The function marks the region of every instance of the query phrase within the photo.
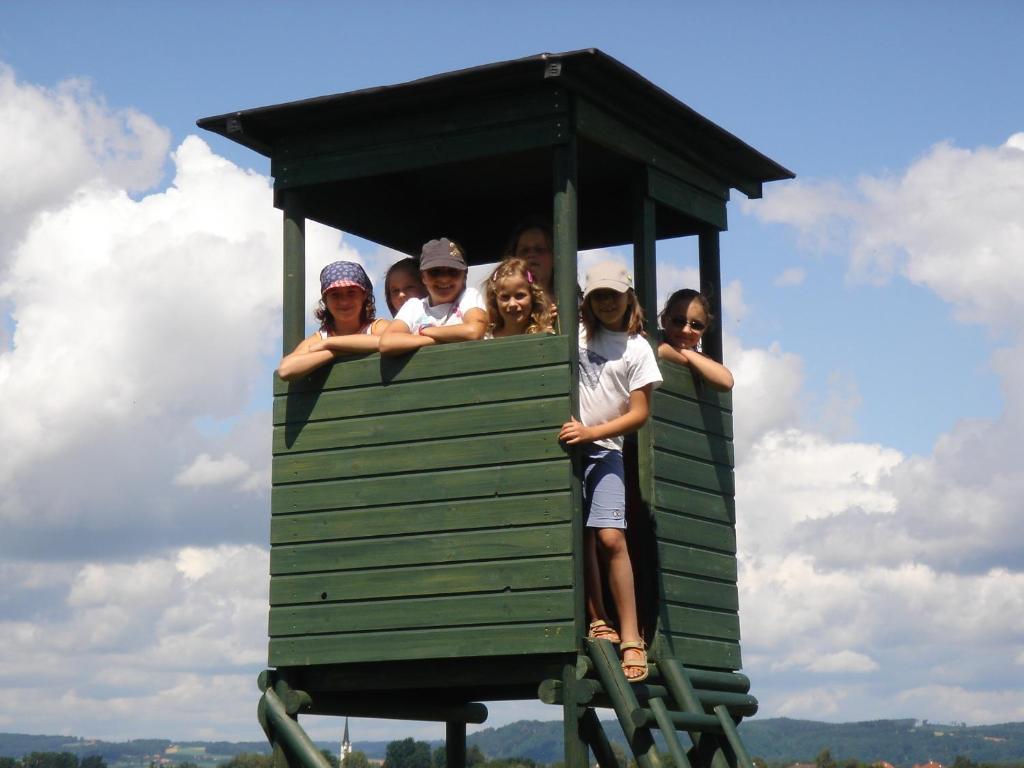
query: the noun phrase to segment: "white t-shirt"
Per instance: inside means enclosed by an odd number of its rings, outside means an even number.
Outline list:
[[[464,315],[471,309],[476,308],[481,310],[486,314],[484,299],[478,290],[472,287],[466,287],[457,303],[452,302],[431,306],[429,297],[421,299],[413,298],[408,299],[394,318],[404,322],[414,334],[422,328],[449,326],[462,324]]]
[[[622,332],[613,332],[601,327],[592,338],[587,339],[585,327],[581,324],[579,330],[579,355],[580,367],[579,396],[581,420],[584,425],[593,426],[605,423],[627,412],[631,392],[651,383],[656,388],[663,381],[653,349],[644,338]],[[623,436],[595,441],[595,445],[622,451]]]

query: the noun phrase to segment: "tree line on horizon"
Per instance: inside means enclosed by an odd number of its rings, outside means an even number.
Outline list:
[[[364,752],[356,750],[350,753],[342,763],[337,756],[328,750],[320,750],[332,768],[370,768],[379,764],[383,768],[446,768],[446,750],[444,745],[433,747],[428,743],[410,738],[388,742],[383,762],[370,760]],[[0,757],[0,768],[110,768],[101,755],[88,755],[81,758],[69,752],[32,752],[20,758]],[[542,763],[527,757],[488,759],[477,745],[469,745],[466,752],[466,768],[564,768],[564,762]],[[272,755],[245,751],[217,764],[217,768],[274,768]],[[879,764],[850,759],[836,759],[827,747],[819,753],[812,764],[800,763],[808,768],[876,768]],[[1005,762],[978,762],[959,754],[946,768],[1024,768],[1024,760]],[[636,761],[627,755],[621,746],[613,742],[612,747],[621,768],[638,768]],[[787,768],[795,764],[791,761],[768,761],[756,756],[753,760],[755,768]],[[173,768],[203,768],[193,761],[173,761]],[[664,768],[676,768],[670,754],[659,753]],[[148,768],[161,768],[157,763],[150,761]]]

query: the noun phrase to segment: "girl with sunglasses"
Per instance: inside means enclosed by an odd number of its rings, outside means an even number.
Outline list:
[[[662,330],[663,341],[658,348],[658,358],[688,367],[699,373],[710,386],[721,391],[730,391],[734,385],[733,375],[725,366],[705,355],[697,349],[703,335],[713,318],[710,311],[710,304],[704,295],[694,289],[681,289],[671,295],[659,317]]]

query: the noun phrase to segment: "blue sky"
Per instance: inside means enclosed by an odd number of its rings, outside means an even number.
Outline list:
[[[0,168],[0,396],[19,456],[0,463],[9,593],[0,600],[0,626],[13,638],[19,673],[0,677],[5,688],[31,690],[43,704],[34,712],[0,709],[2,730],[88,735],[259,738],[251,718],[252,680],[263,656],[268,380],[277,352],[279,215],[270,208],[266,159],[194,127],[201,116],[389,83],[536,53],[597,46],[796,173],[799,180],[770,185],[762,202],[734,193],[722,246],[728,362],[737,372],[737,473],[746,660],[765,714],[849,720],[892,715],[973,722],[1024,719],[1012,692],[1024,682],[1024,629],[1018,619],[1024,573],[1015,531],[1021,475],[1006,457],[1022,419],[1020,355],[1024,239],[1020,227],[1024,113],[1014,85],[1024,63],[1019,41],[1024,9],[1012,2],[807,3],[518,3],[513,10],[486,3],[8,3],[0,8]],[[310,271],[335,257],[360,258],[377,278],[390,257],[367,244],[318,231],[311,236]],[[664,244],[662,291],[694,267],[691,243]],[[214,675],[216,711],[242,711],[209,724],[193,707],[205,675]],[[969,626],[938,608],[950,597],[971,602]],[[91,673],[114,663],[121,671],[98,692]],[[82,702],[108,705],[121,719],[82,714]],[[858,625],[862,639],[841,638],[830,627]],[[77,639],[40,652],[40,636]],[[230,615],[221,626],[195,618],[204,612]],[[978,659],[949,671],[966,654]]]

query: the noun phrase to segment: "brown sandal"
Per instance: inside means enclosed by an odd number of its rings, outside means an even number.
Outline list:
[[[620,637],[617,631],[606,622],[600,619],[596,619],[590,623],[587,637],[591,639],[604,639],[616,644],[620,642]]]
[[[649,674],[649,668],[645,643],[641,640],[636,641],[628,641],[620,643],[620,651],[622,654],[622,669],[628,683],[638,683],[646,680]],[[626,660],[626,651],[636,651],[642,654],[642,659]],[[632,669],[640,669],[642,673],[634,677],[630,677],[627,671]]]

